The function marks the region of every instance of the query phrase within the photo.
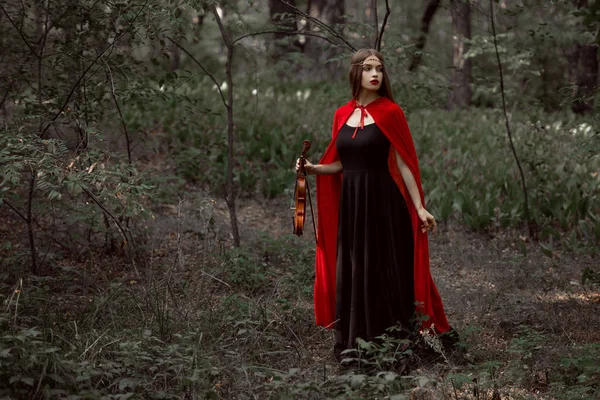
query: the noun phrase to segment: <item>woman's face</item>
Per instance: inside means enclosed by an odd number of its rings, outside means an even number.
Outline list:
[[[383,66],[377,57],[373,56],[369,56],[364,60],[362,68],[362,74],[361,85],[362,89],[372,91],[377,91],[381,87],[383,79]]]

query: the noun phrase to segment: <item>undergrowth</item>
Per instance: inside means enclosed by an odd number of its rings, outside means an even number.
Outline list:
[[[186,255],[207,244],[203,237],[187,243],[170,236],[155,246],[166,250],[163,256],[152,255],[151,262],[136,274],[123,265],[113,265],[120,277],[114,279],[98,265],[85,267],[77,265],[54,267],[46,277],[27,276],[21,281],[8,284],[9,275],[3,274],[0,286],[3,307],[0,316],[0,397],[24,399],[116,399],[139,398],[168,399],[271,398],[294,399],[402,399],[421,396],[452,399],[529,398],[530,393],[546,393],[561,399],[595,398],[600,391],[599,346],[595,344],[554,345],[555,335],[524,325],[516,331],[504,354],[487,353],[472,347],[482,329],[464,328],[456,352],[436,345],[437,338],[424,336],[399,339],[391,331],[372,342],[359,340],[358,349],[344,353],[345,360],[340,366],[333,357],[331,332],[314,326],[311,297],[314,250],[309,244],[286,237],[275,238],[264,232],[239,250],[210,252],[202,264],[186,263]]]
[[[422,107],[428,93],[404,84],[395,86],[398,102],[404,109],[419,156],[422,179],[428,206],[441,222],[454,218],[473,230],[494,233],[507,227],[525,227],[524,200],[519,173],[509,146],[502,115],[496,109],[474,108],[467,111],[448,112],[434,107]],[[524,169],[529,201],[530,216],[536,236],[548,256],[554,256],[565,250],[594,249],[600,238],[600,205],[592,200],[600,194],[600,156],[593,145],[599,136],[596,119],[578,117],[568,112],[550,114],[540,111],[515,107],[509,115],[516,149]],[[317,162],[331,139],[331,122],[335,109],[348,100],[348,89],[343,85],[300,85],[277,86],[239,84],[235,110],[236,134],[234,174],[237,194],[242,197],[274,198],[292,192],[294,179],[293,165],[300,152],[302,140],[309,139],[313,144],[307,159]],[[227,135],[223,133],[224,113],[211,108],[211,112],[186,117],[186,124],[165,121],[162,130],[153,137],[157,147],[168,146],[172,151],[177,174],[189,181],[204,185],[220,195],[224,190],[224,180],[227,161]],[[200,78],[197,82],[187,83],[189,97],[200,96],[206,104],[218,104],[217,93],[203,90],[207,83]],[[146,103],[143,111],[135,112],[142,126],[144,118],[156,114],[162,97]],[[161,96],[177,95],[179,80],[190,81],[186,73],[179,78],[171,73],[171,84],[164,87]],[[177,114],[187,114],[183,107]]]

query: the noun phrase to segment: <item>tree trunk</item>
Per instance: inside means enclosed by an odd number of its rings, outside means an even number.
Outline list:
[[[296,16],[290,9],[286,3],[290,4],[292,6],[296,6],[295,0],[288,0],[284,2],[280,0],[269,0],[269,12],[271,23],[279,29],[283,31],[293,31],[297,29],[296,22]],[[293,44],[289,43],[281,43],[284,38],[286,39],[290,37],[283,33],[275,33],[274,36],[275,41],[279,41],[279,49],[285,53],[293,50],[294,48]]]
[[[225,28],[217,11],[216,5],[212,4],[212,12],[217,22],[222,38],[227,50],[226,69],[226,78],[228,89],[227,101],[228,141],[228,157],[226,187],[226,194],[225,199],[229,209],[233,241],[235,247],[240,247],[240,240],[235,203],[236,192],[235,194],[233,167],[235,158],[234,152],[235,138],[233,115],[233,104],[234,100],[233,91],[232,65],[234,50],[234,46],[229,31]]]
[[[413,72],[417,69],[420,64],[422,57],[422,52],[425,46],[430,24],[435,14],[439,7],[441,0],[430,0],[426,8],[421,21],[421,32],[416,44],[416,50],[412,58],[411,63],[409,67],[409,71]]]
[[[452,17],[453,37],[453,69],[451,79],[451,90],[448,103],[448,109],[461,108],[468,108],[471,102],[472,95],[470,86],[472,67],[471,59],[465,59],[464,56],[469,50],[469,46],[463,39],[471,39],[471,10],[469,0],[450,0],[450,5]]]
[[[181,62],[181,50],[175,45],[173,43],[167,48],[169,56],[169,68],[171,72],[176,71],[180,68]],[[185,36],[183,28],[183,24],[176,22],[176,25],[174,29],[173,38],[180,39]],[[175,11],[175,19],[185,18],[184,13],[181,7],[178,7]]]
[[[598,76],[599,72],[599,67],[597,55],[598,51],[598,45],[594,44],[589,44],[585,45],[581,45],[578,52],[577,79],[572,108],[575,113],[584,114],[592,112],[594,103],[594,95],[597,89]]]
[[[377,4],[377,0],[362,0],[365,1],[364,17],[363,21],[365,25],[367,30],[365,33],[365,35],[360,42],[362,48],[375,48],[377,40],[378,34],[378,25]]]
[[[235,203],[236,191],[234,187],[234,177],[233,168],[235,156],[234,153],[235,137],[233,115],[233,103],[234,99],[233,92],[232,65],[234,46],[227,42],[227,53],[226,72],[228,87],[228,105],[227,109],[228,125],[228,154],[227,177],[227,185],[226,202],[228,206],[232,231],[232,235],[235,247],[240,247],[240,237],[238,227],[238,223]]]
[[[594,106],[594,97],[597,87],[599,70],[598,57],[598,44],[583,44],[575,42],[572,56],[569,60],[575,75],[575,84],[573,92],[572,111],[578,114],[586,114],[592,111]],[[579,9],[588,7],[588,0],[574,0],[574,5]]]
[[[299,52],[302,47],[302,45],[296,36],[291,36],[284,33],[274,33],[272,42],[268,44],[269,48],[268,53],[273,64],[279,63],[278,68],[276,68],[278,77],[282,80],[291,73],[294,77],[298,71],[294,71],[294,66],[289,64],[287,57],[289,54]],[[285,2],[278,0],[269,0],[269,11],[271,23],[280,31],[297,31],[297,23],[296,16],[286,3],[292,6],[296,6],[295,0],[289,0]]]
[[[308,36],[304,48],[304,53],[314,61],[315,69],[305,68],[304,73],[304,78],[309,78],[313,80],[340,79],[345,72],[340,68],[339,63],[325,63],[328,59],[340,53],[339,49],[331,49],[329,44],[321,39]],[[316,18],[334,28],[343,22],[342,18],[345,12],[345,4],[344,0],[309,0],[308,9],[308,13],[311,17]],[[309,23],[307,29],[318,34],[327,35],[322,29]]]

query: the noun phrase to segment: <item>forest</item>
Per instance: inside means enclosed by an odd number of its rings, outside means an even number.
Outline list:
[[[0,0],[0,399],[390,399],[401,400],[600,399],[600,0],[18,0]],[[348,71],[352,54],[363,47],[382,51],[396,102],[403,108],[417,152],[427,208],[438,220],[437,232],[429,234],[430,267],[448,317],[461,339],[452,350],[442,347],[437,336],[425,332],[409,340],[385,336],[377,341],[361,341],[346,365],[333,358],[333,331],[315,325],[312,296],[315,276],[315,234],[308,219],[304,236],[292,234],[296,160],[306,139],[313,144],[306,157],[316,164],[330,142],[334,111],[351,99]],[[314,176],[306,178],[314,191]]]

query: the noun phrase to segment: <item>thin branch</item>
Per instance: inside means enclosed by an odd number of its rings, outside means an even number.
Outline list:
[[[2,203],[5,204],[21,217],[23,220],[27,222],[27,218],[17,209],[14,206],[4,199],[3,198]]]
[[[36,58],[41,58],[41,56],[37,54],[37,53],[25,37],[21,29],[18,28],[8,13],[0,3],[0,8],[4,13],[7,17],[11,24],[18,32],[20,36],[29,49]]]
[[[339,40],[344,43],[349,50],[355,52],[358,50],[342,37],[342,35],[329,25],[301,10],[300,9],[284,0],[278,0],[286,5],[297,14],[323,28]]]
[[[37,89],[39,113],[39,125],[38,129],[40,133],[40,137],[42,134],[43,121],[42,110],[42,106],[43,102],[42,95],[42,88],[43,56],[49,30],[48,26],[49,16],[50,0],[47,0],[46,13],[44,24],[44,32],[42,36],[39,41],[38,73],[38,85]]]
[[[274,33],[288,35],[290,36],[295,35],[302,35],[320,38],[332,44],[336,45],[339,44],[329,38],[324,36],[309,32],[299,30],[291,31],[269,30],[264,31],[255,32],[242,35],[234,40],[233,41],[234,44],[247,37],[252,36]]]
[[[212,74],[187,50],[167,35],[166,38],[179,48],[191,58],[202,70],[216,85],[222,99],[224,105],[228,109],[228,104],[222,91],[219,84]]]
[[[114,41],[104,48],[88,66],[71,89],[67,97],[60,108],[58,110],[56,114],[52,119],[50,123],[48,123],[39,137],[43,137],[45,133],[48,129],[51,124],[58,118],[65,108],[74,92],[78,87],[83,78],[84,78],[93,65],[95,65],[98,61],[108,50],[113,48],[124,36],[128,34],[132,27],[144,8],[145,8],[149,0],[146,0],[139,10],[126,30],[120,35],[113,40]]]
[[[504,115],[507,134],[509,139],[510,147],[517,164],[521,178],[522,188],[524,196],[524,212],[528,227],[530,237],[533,239],[533,227],[530,218],[529,213],[528,196],[524,174],[520,161],[515,149],[512,137],[508,115],[505,96],[504,81],[501,61],[499,55],[495,25],[494,16],[494,9],[493,0],[489,0],[490,4],[490,17],[496,55],[499,73],[501,94]]]
[[[119,231],[123,237],[126,242],[130,239],[127,235],[127,230],[122,226],[118,220],[96,197],[93,193],[86,188],[80,185],[82,189],[90,198],[97,206],[103,210],[105,214],[109,216],[118,228]]]
[[[35,175],[33,171],[31,171],[29,192],[28,193],[27,214],[26,223],[27,221],[28,232],[31,254],[31,273],[35,275],[37,272],[37,257],[35,243],[35,238],[33,230],[32,218],[33,198],[33,194],[35,186]]]
[[[106,61],[107,60],[103,60],[105,64],[107,69],[106,73],[107,77],[110,81],[111,85],[111,94],[119,115],[125,136],[127,149],[128,159],[129,165],[132,165],[131,148],[131,144],[129,135],[126,123],[125,123],[123,115],[116,96],[115,88],[112,73],[110,67]]]
[[[381,50],[381,46],[382,40],[387,23],[389,15],[391,14],[391,12],[389,4],[389,0],[385,0],[386,6],[386,11],[381,29],[380,33],[379,31],[379,36],[376,42],[376,50],[379,51]]]

